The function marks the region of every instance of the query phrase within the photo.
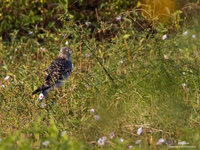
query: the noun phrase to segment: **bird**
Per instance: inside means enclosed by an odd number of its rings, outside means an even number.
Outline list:
[[[35,93],[41,92],[38,98],[38,100],[42,100],[43,98],[48,96],[48,93],[54,89],[54,88],[61,87],[61,86],[65,80],[67,80],[72,71],[73,65],[71,59],[72,49],[68,46],[64,47],[61,47],[57,58],[53,60],[49,66],[45,71],[44,81],[42,85],[34,91],[33,91],[32,95],[37,94]]]

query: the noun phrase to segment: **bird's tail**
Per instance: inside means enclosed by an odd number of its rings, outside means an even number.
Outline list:
[[[33,95],[41,91],[41,87],[39,87],[39,88],[34,91],[33,91],[32,95]]]
[[[41,91],[43,91],[49,88],[50,87],[46,87],[43,85],[41,86],[37,89],[34,91],[33,91],[32,95],[33,95]]]

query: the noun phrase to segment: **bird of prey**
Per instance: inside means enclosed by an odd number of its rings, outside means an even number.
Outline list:
[[[70,54],[71,56],[72,51],[70,47],[66,46],[68,47],[63,47],[61,48],[58,56],[56,59],[52,61],[48,68],[48,69],[45,70],[45,75],[43,84],[37,89],[32,93],[32,95],[37,94],[35,93],[41,92],[39,96],[38,100],[42,100],[44,96],[45,97],[46,97],[50,91],[57,87],[61,87],[62,83],[68,78],[72,71],[73,63],[72,65]]]

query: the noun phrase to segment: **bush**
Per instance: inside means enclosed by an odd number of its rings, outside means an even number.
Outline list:
[[[13,0],[4,0],[6,1],[2,1],[2,5],[0,7],[0,23],[1,21],[0,28],[0,32],[3,37],[3,39],[5,39],[9,38],[9,34],[15,30],[19,30],[21,35],[23,35],[27,32],[32,28],[36,27],[40,27],[44,29],[54,29],[54,27],[58,27],[62,26],[62,25],[61,21],[57,18],[59,18],[59,14],[63,13],[67,10],[67,6],[68,6],[67,0],[31,0],[33,1],[25,0],[18,0],[17,2]]]

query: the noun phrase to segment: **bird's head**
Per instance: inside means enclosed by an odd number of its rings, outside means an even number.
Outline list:
[[[70,47],[62,47],[60,50],[58,57],[68,59],[72,53],[72,51]]]

